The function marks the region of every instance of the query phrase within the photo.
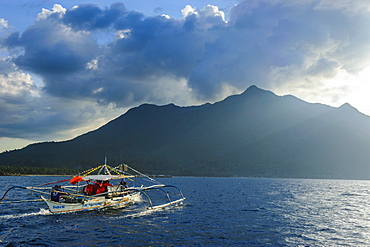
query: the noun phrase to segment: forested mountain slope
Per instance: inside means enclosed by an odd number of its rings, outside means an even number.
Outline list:
[[[279,96],[251,85],[243,94],[231,96],[220,102],[190,107],[179,107],[172,104],[161,106],[146,104],[131,109],[126,113],[98,129],[68,141],[33,144],[25,148],[0,154],[0,165],[64,167],[81,169],[102,163],[106,155],[111,166],[124,162],[152,174],[161,174],[205,176],[252,176],[275,177],[336,178],[350,178],[365,179],[370,178],[370,151],[370,117],[359,112],[348,104],[335,108],[320,104],[311,104],[292,96]]]

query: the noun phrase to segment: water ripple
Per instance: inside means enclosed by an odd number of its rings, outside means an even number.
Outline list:
[[[51,215],[42,204],[34,204],[0,205],[0,245],[19,246],[39,245],[44,246],[187,246],[302,246],[335,246],[342,245],[349,246],[370,245],[370,183],[365,181],[278,179],[233,178],[167,178],[166,183],[173,183],[182,189],[187,199],[182,206],[148,211],[144,206],[136,205],[124,210],[114,210],[56,215]],[[0,187],[10,184],[28,183],[24,177],[8,177],[0,182]],[[48,179],[32,177],[37,185]]]

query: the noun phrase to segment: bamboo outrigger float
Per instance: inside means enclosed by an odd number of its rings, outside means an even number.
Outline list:
[[[0,204],[44,201],[47,205],[51,213],[55,214],[84,211],[123,208],[143,199],[147,200],[147,209],[154,209],[178,204],[185,200],[185,198],[182,193],[176,186],[163,184],[149,177],[126,165],[121,165],[117,167],[111,167],[105,164],[88,170],[70,179],[66,179],[61,181],[48,183],[37,187],[31,187],[13,186],[6,191],[0,200]],[[6,198],[7,194],[14,189],[22,189],[41,194],[41,199],[27,200],[10,200]],[[153,192],[159,192],[161,196],[156,193],[154,193],[154,199],[151,194]],[[151,185],[144,185],[148,183],[149,181]],[[157,202],[162,199],[165,201]]]

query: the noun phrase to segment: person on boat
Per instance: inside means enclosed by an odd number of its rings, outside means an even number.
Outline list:
[[[62,189],[60,185],[57,185],[53,186],[51,193],[51,198],[50,198],[52,201],[59,202],[61,198],[61,196],[62,196],[60,192],[62,192]]]
[[[120,187],[121,185],[124,189],[128,188],[127,183],[126,181],[121,181],[120,183]]]
[[[124,192],[123,195],[127,195],[127,193],[125,192],[128,187],[127,182],[125,181],[121,181],[119,185],[119,190],[122,192]]]
[[[94,185],[90,183],[88,183],[84,189],[84,194],[89,195],[94,195],[96,191],[95,189],[94,191]]]
[[[102,182],[103,181],[95,181],[97,182],[92,182],[94,183],[93,188],[93,193],[96,194],[100,194],[98,193],[97,193],[101,186]]]
[[[99,194],[104,193],[108,191],[107,187],[109,186],[113,186],[107,181],[103,181],[105,182],[99,183],[99,187],[96,192],[96,194]]]

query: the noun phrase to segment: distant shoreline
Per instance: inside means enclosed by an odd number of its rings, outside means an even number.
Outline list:
[[[53,174],[55,175],[41,174],[9,174],[5,175],[0,175],[1,176],[20,176],[18,177],[25,176],[63,176],[67,177],[76,176],[76,174],[72,174],[68,175],[65,174],[61,175],[57,175]],[[156,178],[172,178],[175,176],[169,175],[149,175],[149,177]]]
[[[13,176],[16,177],[31,176],[69,176],[67,177],[76,176],[74,175],[56,175],[40,174],[8,174],[10,175],[6,174],[8,175],[0,175],[2,177],[9,177]]]

